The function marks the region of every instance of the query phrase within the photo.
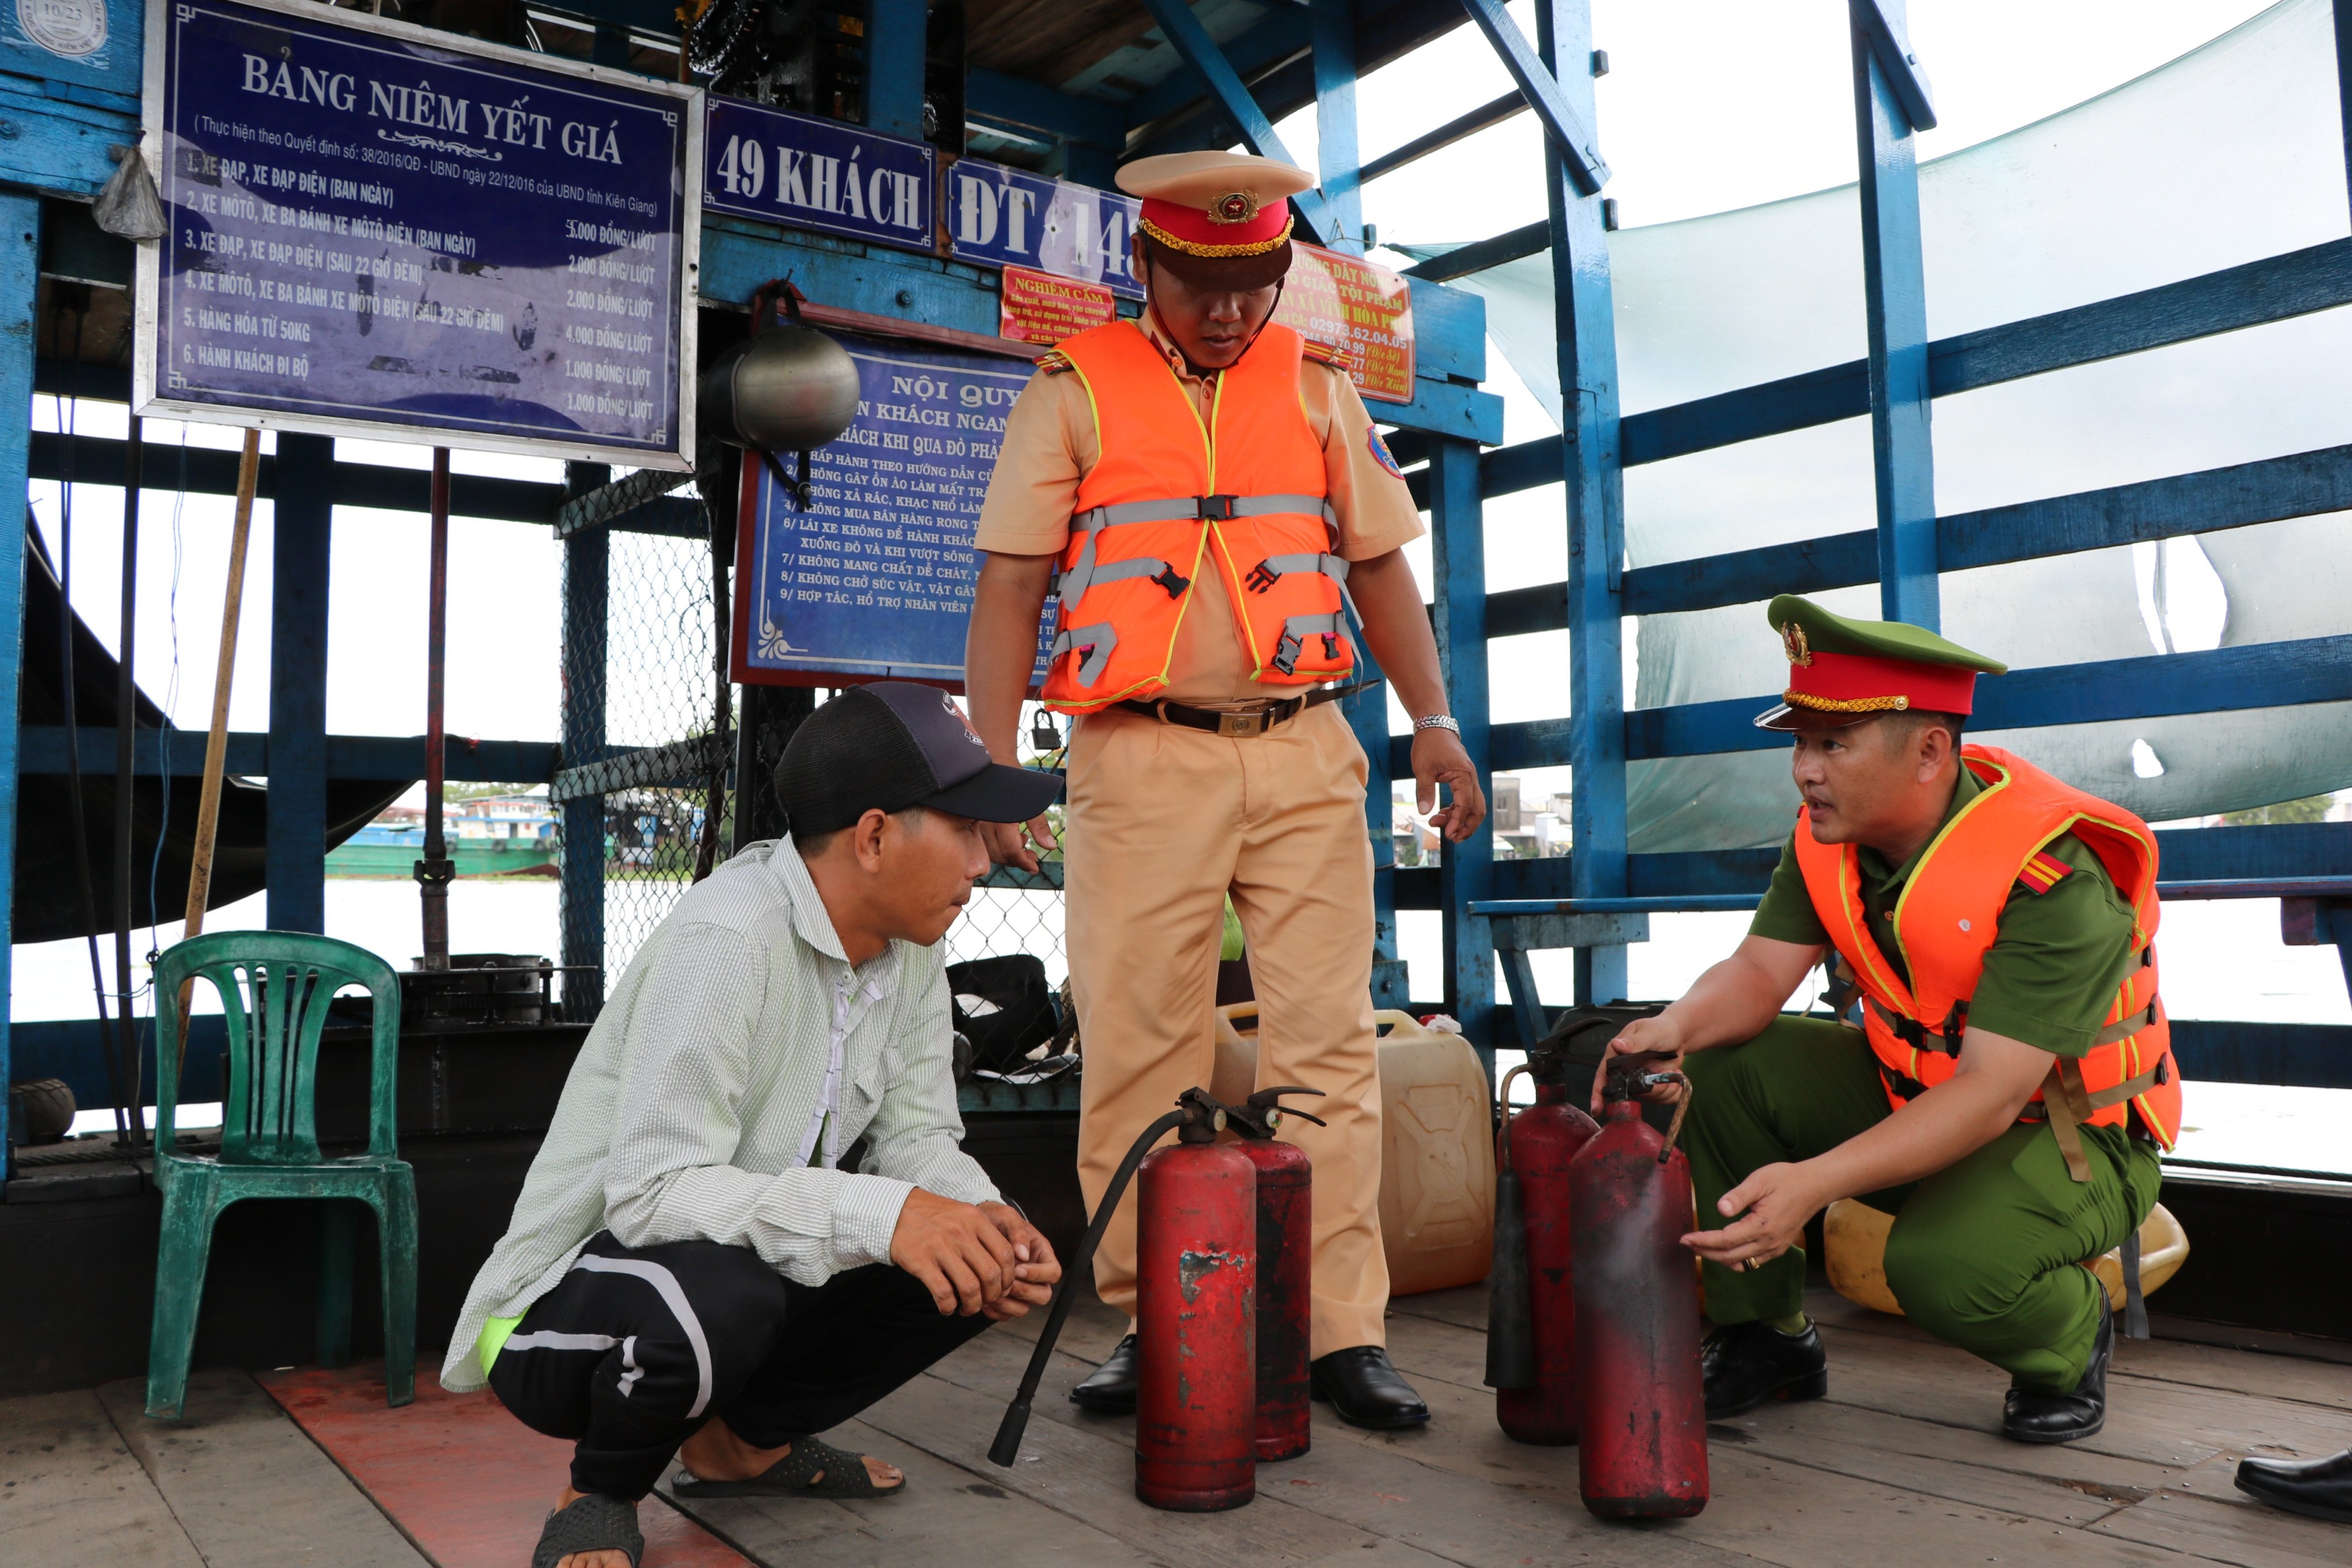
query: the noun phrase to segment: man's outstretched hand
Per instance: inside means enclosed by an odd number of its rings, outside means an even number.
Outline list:
[[[1603,1113],[1602,1095],[1612,1059],[1651,1051],[1668,1052],[1669,1059],[1655,1064],[1655,1071],[1681,1071],[1685,1044],[1682,1030],[1668,1014],[1632,1021],[1609,1045],[1596,1071],[1591,1093],[1590,1110],[1596,1119]],[[1681,1085],[1664,1083],[1647,1089],[1643,1098],[1649,1102],[1671,1103],[1681,1099],[1684,1091]]]
[[[1032,1306],[1046,1303],[1062,1271],[1048,1242],[1018,1212],[1003,1203],[968,1205],[918,1188],[909,1192],[892,1236],[889,1261],[923,1283],[942,1314],[967,1315],[982,1312],[995,1321],[1025,1314]]]
[[[1047,1305],[1063,1271],[1048,1241],[1015,1208],[1003,1203],[987,1203],[977,1206],[1012,1244],[1015,1257],[1013,1281],[1002,1296],[982,1310],[991,1320],[1000,1321],[1026,1315],[1031,1308]]]

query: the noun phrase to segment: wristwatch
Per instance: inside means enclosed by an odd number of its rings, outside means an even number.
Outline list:
[[[1413,728],[1416,732],[1425,730],[1439,729],[1450,731],[1459,737],[1461,731],[1459,723],[1449,714],[1441,712],[1419,717],[1414,720]]]

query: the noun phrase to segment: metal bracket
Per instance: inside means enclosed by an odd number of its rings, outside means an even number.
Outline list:
[[[1503,0],[1461,0],[1466,12],[1486,37],[1559,150],[1570,174],[1581,195],[1596,195],[1612,173],[1598,151],[1597,141],[1565,99],[1556,80],[1507,14]]]
[[[1243,142],[1254,153],[1304,168],[1288,151],[1235,70],[1184,0],[1141,0],[1169,43],[1204,82],[1220,106],[1235,121]],[[1294,197],[1307,240],[1321,246],[1337,237],[1328,207],[1317,189]]]
[[[1938,122],[1928,79],[1909,42],[1899,14],[1901,0],[1848,0],[1853,26],[1864,34],[1915,132],[1933,129]]]

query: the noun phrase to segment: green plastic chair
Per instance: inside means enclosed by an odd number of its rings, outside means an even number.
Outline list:
[[[155,962],[159,1066],[178,1061],[180,1027],[174,1001],[186,983],[202,977],[218,991],[226,1015],[228,1054],[222,1148],[217,1157],[180,1153],[175,1143],[176,1071],[158,1072],[155,1176],[164,1202],[151,1341],[146,1415],[163,1420],[181,1417],[212,1233],[219,1214],[232,1203],[257,1198],[358,1200],[375,1209],[379,1228],[388,1404],[399,1407],[415,1399],[415,1319],[418,1224],[412,1167],[396,1157],[395,1083],[400,1018],[398,978],[383,959],[349,942],[309,933],[239,931],[204,935],[175,944]],[[374,1003],[369,1147],[362,1156],[323,1158],[315,1136],[315,1068],[330,999],[352,985],[367,989]],[[318,1359],[325,1366],[349,1363],[357,1216],[347,1200],[322,1204],[322,1257],[318,1304]]]

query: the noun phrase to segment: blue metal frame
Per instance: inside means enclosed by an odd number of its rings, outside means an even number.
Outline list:
[[[1580,196],[1550,142],[1551,247],[1569,434],[1486,453],[1481,488],[1492,497],[1568,479],[1570,581],[1489,595],[1484,621],[1492,637],[1567,627],[1571,634],[1571,718],[1489,727],[1482,763],[1497,770],[1571,763],[1575,770],[1575,852],[1565,859],[1495,865],[1486,894],[1462,913],[1491,919],[1751,907],[1778,855],[1772,850],[1627,856],[1624,846],[1623,769],[1630,760],[1770,748],[1781,743],[1749,723],[1759,698],[1624,712],[1619,676],[1622,617],[1751,602],[1769,594],[1880,582],[1884,615],[1933,626],[1938,622],[1937,573],[2333,511],[2352,506],[2352,448],[2333,448],[1947,517],[1933,514],[1932,398],[2352,303],[2352,241],[2336,240],[2210,274],[1932,342],[1927,338],[1913,132],[1935,123],[1926,74],[1905,37],[1902,0],[1850,0],[1869,353],[1864,359],[1616,420],[1612,375],[1595,374],[1592,356],[1608,351],[1605,252],[1571,226]],[[1867,414],[1873,418],[1875,529],[1621,573],[1622,533],[1602,501],[1619,493],[1621,465],[1656,461]],[[2011,728],[2352,700],[2352,636],[2021,671],[1987,687],[1977,717],[1985,727]],[[2310,893],[2351,888],[2352,825],[2287,830],[2208,829],[2162,834],[2170,898],[2280,896],[2282,877],[2301,874]],[[1456,276],[1532,251],[1531,237],[1517,230],[1429,263],[1426,275]],[[1543,0],[1544,62],[1578,58],[1554,37],[1586,45],[1584,0]],[[1622,994],[1622,947],[1578,949],[1578,1000]],[[1406,870],[1396,878],[1400,909],[1444,908],[1454,931],[1451,889],[1439,877]],[[2352,0],[2336,0],[2337,79],[2352,127]],[[1494,0],[1462,0],[1511,65],[1513,36]],[[1433,468],[1412,478],[1425,504],[1441,483]],[[2352,128],[2343,151],[2352,184]],[[2275,832],[2299,834],[2291,855]],[[1464,963],[1449,947],[1448,976]]]
[[[0,415],[22,413],[23,425],[0,421],[0,493],[26,493],[28,442],[6,432],[29,428],[36,335],[34,317],[39,249],[40,215],[38,197],[11,193],[0,195]],[[13,889],[17,833],[20,682],[23,661],[24,529],[0,529],[0,889]],[[0,1193],[4,1193],[9,1173],[6,1156],[9,1109],[5,1088],[14,1079],[8,1020],[0,1017]],[[13,900],[0,898],[0,995],[12,994]]]

